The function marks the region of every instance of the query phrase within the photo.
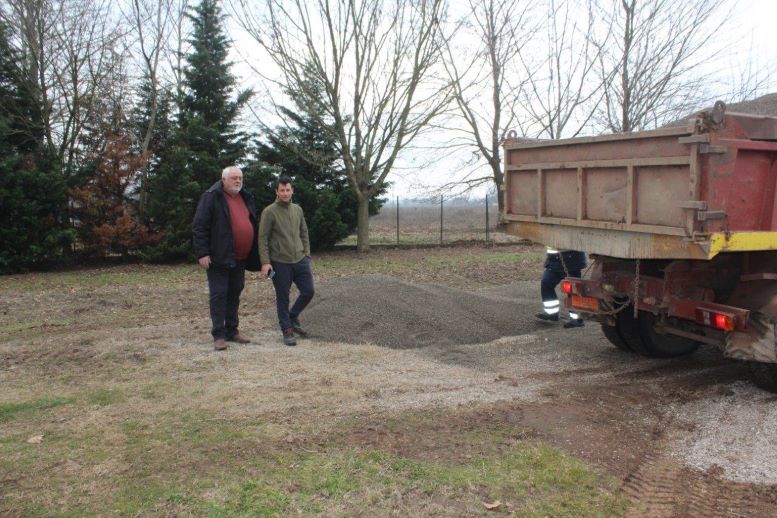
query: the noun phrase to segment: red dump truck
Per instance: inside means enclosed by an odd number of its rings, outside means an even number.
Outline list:
[[[702,343],[719,347],[726,356],[749,362],[755,383],[766,390],[777,391],[777,118],[725,112],[725,104],[718,102],[713,109],[701,113],[686,125],[641,132],[551,141],[525,141],[511,136],[505,140],[505,206],[501,218],[507,232],[559,249],[589,252],[592,262],[584,278],[566,278],[561,285],[568,306],[587,319],[599,321],[606,339],[619,349],[657,358],[691,354]]]

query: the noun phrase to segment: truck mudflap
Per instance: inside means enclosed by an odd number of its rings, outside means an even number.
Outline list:
[[[740,360],[768,363],[777,363],[777,318],[765,314],[761,312],[752,312],[748,321],[745,331],[738,331],[726,334],[723,352],[728,357]]]

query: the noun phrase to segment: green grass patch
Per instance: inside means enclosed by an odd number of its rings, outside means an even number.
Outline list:
[[[511,510],[521,516],[620,516],[626,511],[628,501],[617,491],[617,483],[594,472],[578,461],[546,445],[521,442],[502,455],[485,456],[463,465],[427,462],[399,457],[380,451],[361,452],[349,450],[307,455],[295,458],[282,457],[269,462],[257,462],[256,471],[264,476],[243,482],[228,493],[232,496],[224,503],[211,505],[209,514],[216,517],[237,516],[273,516],[327,514],[336,509],[341,512],[358,512],[367,502],[377,515],[391,511],[396,493],[418,495],[409,510],[421,511],[425,505],[444,498],[458,503],[459,507],[486,511],[481,502],[498,500],[510,505]]]
[[[104,406],[108,406],[122,402],[126,400],[122,390],[118,388],[99,388],[87,394],[87,402],[92,405]]]
[[[6,452],[15,465],[9,472],[32,473],[66,457],[85,467],[100,464],[127,466],[91,480],[90,475],[74,473],[47,479],[44,493],[13,502],[16,508],[31,509],[30,516],[52,516],[77,508],[82,515],[107,513],[125,516],[160,514],[222,517],[348,515],[363,513],[367,507],[374,516],[394,513],[423,514],[426,507],[450,502],[454,515],[488,514],[482,503],[498,500],[504,503],[502,510],[520,516],[623,516],[628,504],[616,481],[595,472],[581,462],[545,444],[527,440],[515,440],[508,444],[501,430],[479,432],[466,440],[483,445],[473,457],[433,461],[400,456],[380,450],[362,450],[346,444],[330,444],[319,451],[289,450],[274,447],[258,421],[232,420],[199,412],[181,415],[165,412],[143,420],[128,419],[117,425],[122,440],[106,439],[98,430],[90,430],[87,435],[50,437],[45,451],[16,443]],[[26,408],[44,408],[51,404],[41,401],[28,403]],[[100,487],[109,482],[112,491],[93,492],[89,487]],[[56,501],[59,507],[46,508]]]
[[[65,405],[73,402],[73,398],[57,397],[44,398],[18,403],[0,403],[0,423],[8,421],[22,415],[28,416],[28,415]]]

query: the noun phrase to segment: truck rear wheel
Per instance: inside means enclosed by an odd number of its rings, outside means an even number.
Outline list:
[[[773,393],[777,393],[777,364],[772,363],[752,362],[748,363],[750,369],[752,381],[760,388]]]
[[[620,334],[616,326],[612,326],[607,324],[601,324],[602,331],[604,335],[610,343],[620,350],[628,352],[632,352],[631,348],[628,345]]]
[[[648,349],[642,338],[638,320],[633,317],[633,305],[629,305],[621,311],[616,314],[616,327],[617,331],[624,341],[630,350],[641,355],[648,356],[653,356]]]
[[[673,357],[687,355],[696,351],[700,344],[699,342],[686,338],[680,336],[668,334],[661,334],[656,331],[656,324],[657,320],[656,316],[649,312],[641,311],[638,319],[640,336],[648,351],[648,356],[659,357]]]

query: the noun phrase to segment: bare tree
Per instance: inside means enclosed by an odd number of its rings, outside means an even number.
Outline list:
[[[144,215],[147,205],[147,182],[149,170],[150,146],[156,128],[160,91],[162,87],[160,60],[165,56],[172,33],[180,24],[184,14],[176,0],[129,0],[124,9],[124,16],[130,24],[136,38],[136,45],[141,61],[141,70],[148,87],[148,104],[147,123],[139,140],[140,156],[146,157],[146,162],[139,172],[139,212]]]
[[[137,40],[137,46],[142,62],[142,71],[149,85],[150,106],[149,121],[141,140],[139,148],[142,154],[147,153],[154,130],[156,120],[160,83],[160,75],[159,70],[160,58],[163,54],[166,42],[169,37],[168,31],[172,16],[172,0],[130,0],[125,17],[131,24]]]
[[[43,107],[44,137],[47,143],[57,151],[65,176],[69,176],[75,167],[85,124],[94,119],[101,106],[100,98],[106,91],[106,82],[121,83],[122,66],[120,62],[123,57],[116,42],[123,36],[114,23],[108,0],[7,0],[7,7],[2,11],[3,19],[16,28],[25,65],[35,79],[35,91]]]
[[[612,74],[599,77],[597,66],[600,49],[607,45],[610,31],[607,25],[598,21],[594,13],[594,0],[548,0],[545,6],[544,36],[533,38],[538,44],[523,47],[518,54],[523,70],[524,84],[522,103],[525,113],[520,125],[522,135],[553,139],[578,136],[589,127],[603,93],[604,84],[611,79]],[[592,39],[599,32],[599,46],[592,44]]]
[[[172,81],[175,86],[175,90],[179,99],[183,94],[183,89],[184,79],[183,75],[184,65],[185,46],[188,35],[188,27],[186,21],[186,14],[189,4],[188,0],[169,0],[172,9],[171,14],[172,38],[167,40],[165,54],[167,58],[167,62],[168,68],[172,75]]]
[[[600,47],[600,72],[603,79],[613,75],[613,81],[605,81],[604,97],[599,118],[603,126],[614,132],[626,132],[654,127],[675,119],[697,107],[700,102],[699,94],[705,93],[704,84],[712,70],[704,68],[705,62],[715,56],[714,46],[716,33],[727,20],[720,12],[726,0],[611,0],[604,3],[600,17],[612,26],[616,38],[609,43],[597,42]]]
[[[446,39],[444,65],[450,79],[456,106],[463,124],[447,128],[452,131],[451,148],[469,148],[477,162],[485,163],[486,172],[473,163],[463,178],[444,184],[444,190],[463,186],[468,189],[491,182],[496,186],[500,212],[504,205],[501,141],[506,129],[515,126],[516,114],[522,111],[520,95],[526,79],[524,75],[517,73],[513,65],[536,29],[536,25],[531,18],[531,3],[506,0],[471,0],[462,18],[453,25],[452,38]]]
[[[445,2],[441,0],[319,0],[312,2],[301,0],[266,0],[264,17],[256,15],[251,1],[239,0],[240,20],[244,27],[264,49],[281,72],[275,86],[294,95],[298,104],[310,106],[305,112],[318,115],[321,128],[330,128],[346,174],[358,200],[357,250],[369,250],[368,208],[370,199],[380,192],[399,156],[448,102],[445,86],[431,82],[434,66],[440,56],[439,25],[445,13]]]

